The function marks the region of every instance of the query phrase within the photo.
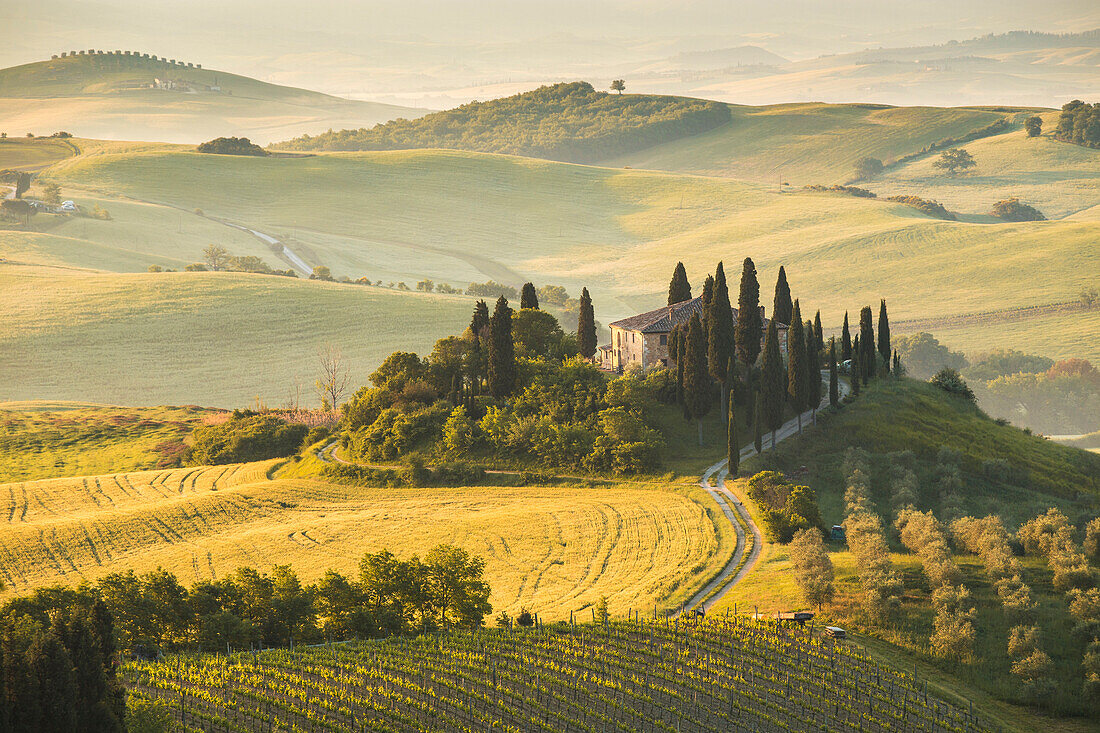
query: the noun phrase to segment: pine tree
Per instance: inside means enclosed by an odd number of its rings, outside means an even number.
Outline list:
[[[699,445],[703,446],[702,420],[710,410],[712,398],[712,391],[710,377],[707,368],[706,343],[703,324],[697,313],[690,319],[684,354],[684,379],[683,383],[686,412],[691,418],[697,421],[699,434]]]
[[[754,427],[754,447],[758,455],[762,452],[762,398],[760,393],[756,392],[752,400],[754,407],[753,425]]]
[[[882,362],[885,366],[886,371],[889,372],[890,368],[891,348],[891,342],[889,326],[886,303],[885,299],[881,300],[878,322],[878,349]]]
[[[865,306],[861,309],[860,318],[860,356],[863,360],[862,371],[865,386],[869,379],[873,377],[877,371],[875,367],[877,359],[875,355],[875,339],[871,307]]]
[[[710,304],[710,311],[707,315],[706,321],[709,332],[708,347],[708,363],[711,376],[720,383],[720,395],[724,418],[729,399],[731,381],[728,380],[728,365],[735,352],[734,337],[734,325],[723,263],[719,262],[715,274],[715,282]]]
[[[806,362],[807,357],[804,328],[804,324],[801,319],[799,301],[795,300],[793,304],[790,323],[787,336],[788,358],[787,371],[787,394],[790,405],[797,415],[799,433],[802,431],[801,415],[808,405],[808,391],[806,382],[807,366]]]
[[[823,336],[823,331],[820,310],[818,310],[815,315],[813,329],[815,344],[815,349],[819,352],[823,352],[825,343]]]
[[[499,399],[509,396],[514,391],[516,376],[516,364],[512,331],[512,311],[505,296],[499,296],[490,323],[490,331],[488,349],[488,372],[489,390],[494,398]]]
[[[522,285],[520,307],[522,309],[538,309],[539,307],[536,291],[533,283],[528,282]]]
[[[678,262],[676,266],[669,286],[668,305],[672,305],[692,299],[690,284],[688,280],[684,266],[682,262]]]
[[[784,267],[780,266],[775,289],[773,303],[772,318],[779,321],[779,323],[790,325],[793,311],[791,292],[788,283]]]
[[[587,359],[593,359],[597,349],[597,338],[593,305],[587,288],[582,288],[580,299],[577,332],[578,348],[582,356]]]
[[[737,321],[735,331],[735,343],[739,361],[749,369],[754,365],[760,353],[762,325],[759,309],[759,285],[754,264],[750,258],[745,258],[743,265],[743,270],[739,292]]]
[[[727,445],[728,451],[728,471],[731,476],[736,477],[739,467],[740,447],[737,432],[735,408],[734,401],[731,394],[727,407],[728,411]]]
[[[835,337],[830,339],[829,356],[829,395],[830,405],[835,408],[839,406],[839,380],[837,364],[836,344]]]
[[[762,421],[764,425],[772,434],[772,447],[775,448],[775,433],[782,425],[783,408],[786,402],[785,377],[781,354],[779,347],[776,320],[772,319],[769,323],[764,346],[761,369],[761,399]]]
[[[849,361],[852,357],[852,340],[850,332],[848,312],[846,310],[844,317],[841,345],[841,361]]]

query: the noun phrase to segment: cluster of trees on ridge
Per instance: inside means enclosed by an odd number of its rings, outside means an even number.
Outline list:
[[[585,81],[546,86],[507,98],[472,103],[412,120],[399,119],[367,129],[332,131],[316,136],[307,135],[273,146],[284,150],[392,150],[426,148],[444,148],[519,155],[571,162],[588,162],[604,159],[713,129],[730,122],[731,114],[726,104],[703,100],[651,95],[622,95],[596,91]]]
[[[596,329],[591,299],[586,288],[581,293],[576,333],[565,333],[555,317],[540,308],[536,287],[527,282],[520,295],[520,308],[513,311],[504,295],[498,298],[491,314],[485,300],[477,301],[469,327],[460,335],[440,339],[426,358],[404,351],[391,354],[343,408],[342,441],[350,456],[363,463],[404,459],[416,454],[442,460],[480,456],[491,460],[567,468],[582,466],[590,472],[632,473],[655,468],[659,464],[661,440],[652,420],[657,404],[674,399],[667,369],[647,375],[631,374],[609,380],[591,361],[596,351]]]
[[[1095,148],[1100,147],[1100,103],[1089,104],[1078,100],[1072,100],[1063,106],[1054,134],[1055,138],[1062,141]]]
[[[229,155],[238,155],[264,157],[269,153],[245,137],[221,137],[199,144],[196,149],[198,153]]]

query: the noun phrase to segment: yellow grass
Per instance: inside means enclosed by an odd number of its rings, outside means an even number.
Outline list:
[[[77,150],[75,145],[61,139],[12,137],[12,131],[8,130],[9,138],[0,138],[0,170],[34,171],[45,167],[76,154]]]
[[[7,511],[0,524],[0,568],[11,594],[55,583],[77,583],[117,571],[168,568],[186,582],[219,577],[244,564],[266,570],[276,563],[292,565],[305,581],[315,580],[329,567],[354,575],[363,553],[387,548],[401,556],[422,553],[437,543],[453,543],[485,558],[494,611],[530,608],[549,620],[563,618],[606,595],[615,609],[665,607],[701,586],[726,562],[732,550],[731,539],[712,522],[709,499],[696,490],[673,491],[634,483],[605,488],[498,487],[410,489],[357,488],[306,479],[267,479],[276,462],[147,472],[0,485]]]

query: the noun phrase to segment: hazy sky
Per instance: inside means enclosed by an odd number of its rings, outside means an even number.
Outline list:
[[[430,88],[451,83],[495,83],[530,77],[537,70],[548,77],[573,73],[577,64],[618,64],[664,58],[682,51],[709,50],[753,43],[792,60],[877,46],[919,45],[1017,29],[1068,32],[1100,27],[1100,3],[1095,0],[842,0],[570,0],[361,0],[41,0],[22,2],[0,1],[0,67],[39,60],[61,50],[91,48],[136,50],[195,61],[206,66],[340,94],[364,86],[355,81],[376,72],[384,87]]]

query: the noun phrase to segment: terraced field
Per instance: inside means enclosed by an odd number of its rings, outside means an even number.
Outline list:
[[[397,489],[360,488],[305,479],[267,479],[274,462],[129,473],[0,485],[0,571],[10,594],[54,583],[75,583],[116,571],[168,568],[185,582],[218,577],[244,565],[267,569],[275,563],[292,565],[304,581],[314,581],[330,567],[354,576],[364,552],[388,549],[404,557],[440,543],[457,544],[485,558],[494,611],[518,612],[525,605],[548,619],[561,619],[607,595],[618,606],[646,609],[674,606],[727,562],[735,543],[710,516],[710,499],[692,489],[673,491],[642,484],[625,484],[608,488],[465,488]]]

